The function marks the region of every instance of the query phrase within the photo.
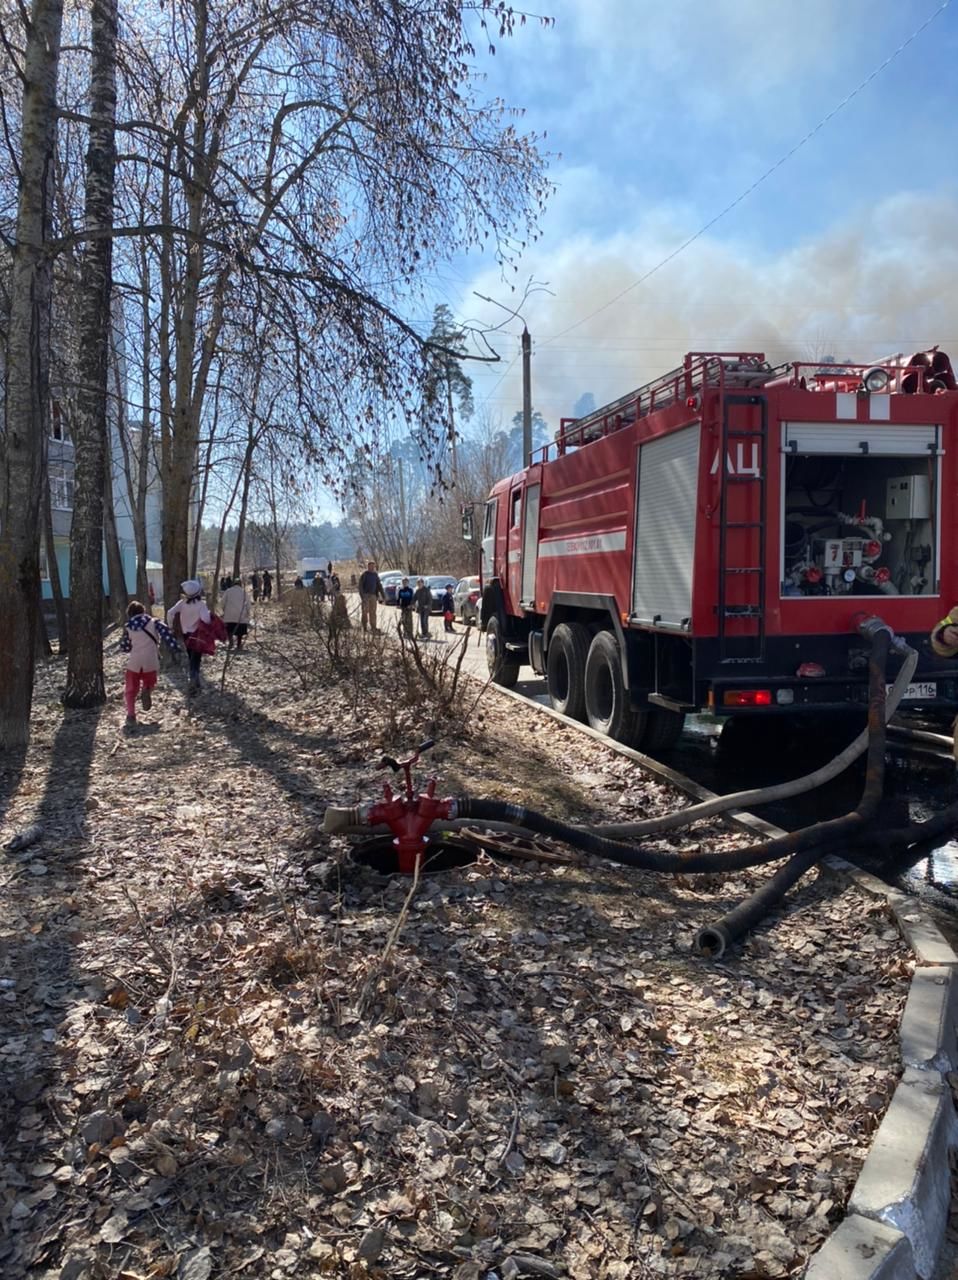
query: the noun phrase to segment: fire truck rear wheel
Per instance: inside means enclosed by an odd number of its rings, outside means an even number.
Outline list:
[[[499,621],[495,616],[488,620],[486,631],[486,651],[488,671],[493,682],[507,688],[513,688],[518,680],[520,665],[518,657],[506,649],[502,641]]]
[[[634,711],[630,706],[622,678],[621,663],[617,641],[611,631],[599,631],[592,640],[585,667],[585,692],[586,718],[592,728],[626,745],[638,745],[643,735],[647,718],[646,713]]]
[[[683,713],[664,708],[657,707],[649,710],[642,742],[643,750],[651,754],[667,751],[674,747],[684,729],[685,717]]]
[[[554,709],[565,715],[578,720],[586,720],[585,691],[585,670],[591,639],[588,629],[579,622],[558,624],[549,643],[547,662],[547,681],[550,700]]]

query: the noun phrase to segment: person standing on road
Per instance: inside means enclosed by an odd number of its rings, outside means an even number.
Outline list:
[[[452,584],[447,584],[443,595],[440,602],[440,608],[442,612],[444,621],[444,631],[448,633],[454,633],[455,604]]]
[[[420,630],[420,637],[429,639],[429,620],[433,602],[432,595],[424,580],[421,576],[417,581],[417,585],[412,602],[418,613]]]
[[[381,582],[377,571],[375,562],[369,561],[366,568],[359,580],[359,590],[361,606],[361,623],[363,631],[367,631],[367,625],[375,634],[378,630],[377,621],[377,602],[385,603],[385,597]]]
[[[272,576],[268,570],[263,570],[262,589],[264,602],[268,602],[271,598],[272,592]]]
[[[253,596],[254,603],[259,602],[261,591],[261,580],[258,571],[254,571],[250,580]]]
[[[408,577],[403,577],[397,593],[397,604],[399,611],[399,626],[406,638],[413,639],[413,608],[414,592],[409,583]]]
[[[121,651],[127,654],[124,695],[126,711],[125,732],[132,733],[137,729],[136,708],[137,697],[141,696],[143,709],[149,711],[152,705],[152,691],[156,684],[159,667],[159,647],[161,640],[175,656],[179,654],[179,646],[173,633],[163,622],[153,618],[139,601],[132,601],[127,608],[127,620],[119,645]]]
[[[222,615],[228,635],[228,649],[233,650],[235,641],[236,652],[241,652],[247,632],[251,614],[250,601],[240,578],[224,591],[222,599]]]

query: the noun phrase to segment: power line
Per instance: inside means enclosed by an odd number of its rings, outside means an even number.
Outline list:
[[[594,311],[538,344],[544,346],[585,323],[610,307],[641,285],[678,256],[734,209],[799,151],[927,29],[931,24],[950,4],[950,0],[943,0],[938,8],[891,54],[849,93],[802,138],[736,198],[675,249],[639,278]]]

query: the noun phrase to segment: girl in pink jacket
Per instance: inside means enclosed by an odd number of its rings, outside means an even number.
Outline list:
[[[171,630],[163,623],[147,613],[142,603],[133,600],[127,608],[127,621],[120,642],[120,650],[128,654],[125,683],[126,731],[135,731],[137,725],[136,712],[136,700],[141,691],[143,708],[148,711],[152,705],[152,690],[156,685],[159,662],[158,649],[162,640],[175,655],[179,652],[179,646]]]

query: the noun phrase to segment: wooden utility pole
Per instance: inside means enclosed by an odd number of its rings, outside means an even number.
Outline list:
[[[522,421],[523,429],[523,467],[528,467],[532,450],[532,406],[531,383],[531,337],[525,323],[521,340],[522,362],[523,417]]]

